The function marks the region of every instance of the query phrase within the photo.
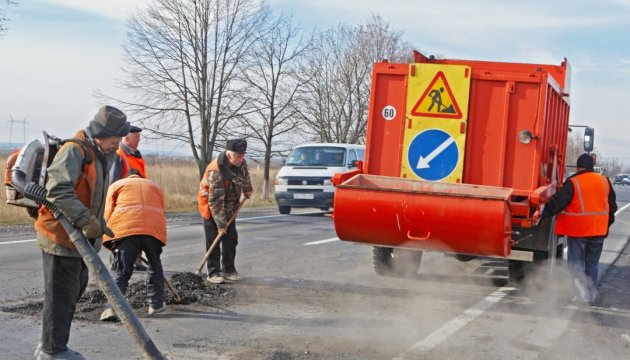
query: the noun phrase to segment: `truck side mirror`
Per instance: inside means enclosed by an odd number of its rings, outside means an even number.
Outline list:
[[[588,127],[586,127],[584,133],[584,150],[587,152],[592,152],[594,147],[594,128]]]
[[[353,168],[357,167],[357,160],[352,160],[349,165],[349,168]]]

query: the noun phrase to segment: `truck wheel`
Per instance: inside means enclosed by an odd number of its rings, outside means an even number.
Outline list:
[[[476,258],[476,256],[470,255],[461,254],[457,254],[454,256],[458,261],[463,262],[468,262]]]
[[[290,214],[291,211],[291,207],[289,206],[278,206],[279,212],[281,214]]]
[[[508,278],[510,282],[520,282],[525,278],[526,268],[529,262],[524,261],[512,260],[508,260]]]
[[[387,248],[389,247],[373,247],[373,266],[376,273],[385,276],[391,276],[407,278],[412,278],[417,275],[422,258],[423,252],[414,250]]]

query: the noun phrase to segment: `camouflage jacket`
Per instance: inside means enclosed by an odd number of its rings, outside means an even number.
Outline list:
[[[245,160],[240,167],[235,167],[230,165],[224,151],[217,159],[219,171],[208,171],[207,181],[211,190],[208,196],[208,202],[212,216],[218,228],[222,228],[226,227],[229,220],[234,214],[238,207],[242,193],[252,191],[251,180]]]

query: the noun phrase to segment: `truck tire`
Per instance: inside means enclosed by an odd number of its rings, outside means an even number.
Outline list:
[[[373,247],[373,266],[376,273],[380,275],[407,278],[412,278],[417,276],[423,253],[422,251],[403,249],[398,249],[386,247]]]
[[[455,256],[454,256],[458,261],[463,262],[468,262],[476,258],[476,256],[463,254],[455,254]]]
[[[520,282],[525,278],[526,270],[530,262],[524,261],[512,260],[508,260],[508,278],[509,282],[516,282],[516,283]]]
[[[291,210],[291,207],[289,206],[278,206],[279,212],[279,213],[284,215],[289,214],[290,214]]]

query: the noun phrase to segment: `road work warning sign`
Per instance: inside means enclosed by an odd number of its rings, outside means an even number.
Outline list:
[[[462,112],[454,95],[450,85],[445,76],[443,71],[438,71],[424,91],[412,109],[410,114],[417,116],[436,117],[441,118],[462,119]]]
[[[462,179],[470,87],[471,70],[469,66],[459,65],[424,64],[410,64],[406,110],[406,120],[403,144],[403,156],[401,168],[401,177],[405,178],[454,183],[461,183]]]

